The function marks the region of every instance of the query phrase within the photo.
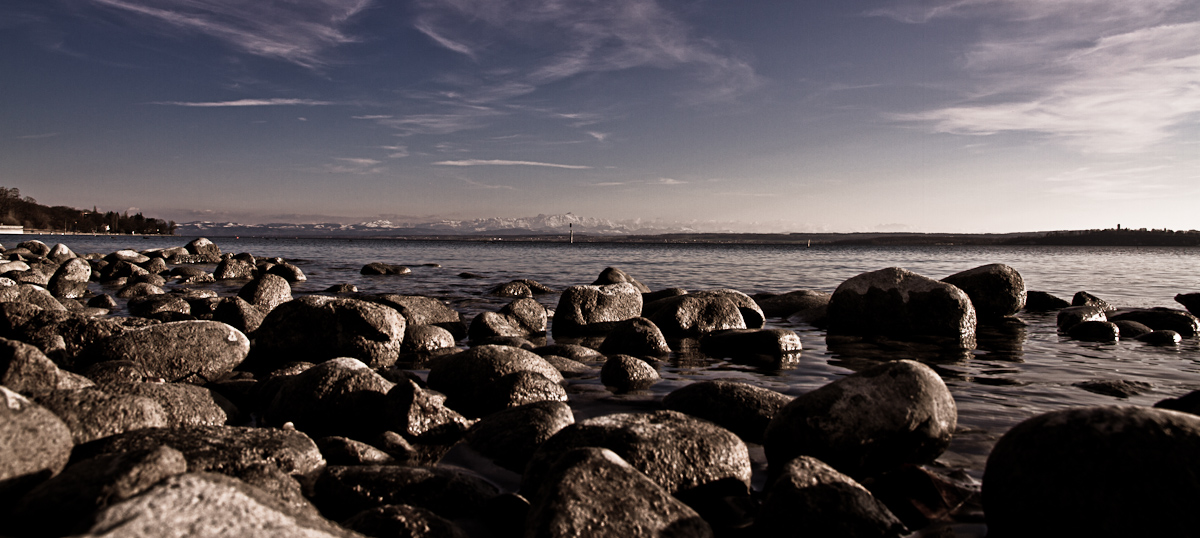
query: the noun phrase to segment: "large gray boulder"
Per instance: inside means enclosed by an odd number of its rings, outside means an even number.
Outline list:
[[[58,473],[66,466],[74,446],[71,431],[57,415],[4,386],[0,386],[0,455],[0,503],[9,506],[33,487]]]
[[[664,335],[653,322],[646,318],[639,316],[616,324],[599,347],[599,351],[605,354],[625,354],[637,356],[657,356],[668,355],[671,351]]]
[[[237,296],[265,312],[270,312],[280,305],[292,300],[291,286],[285,278],[273,274],[264,274],[246,284],[239,290]]]
[[[253,263],[248,261],[233,258],[229,258],[221,261],[213,271],[213,276],[215,280],[244,280],[253,279],[255,272],[255,267]]]
[[[39,394],[35,399],[38,403],[56,414],[70,429],[75,443],[80,444],[118,434],[149,428],[164,427],[168,425],[167,416],[161,405],[151,399],[130,395],[110,393],[94,387],[84,389],[62,390]]]
[[[612,451],[604,448],[582,447],[567,452],[547,471],[543,486],[529,495],[531,504],[524,535],[531,538],[562,538],[584,536],[600,538],[700,538],[713,536],[709,525],[694,511]]]
[[[1128,406],[1071,408],[1039,415],[1014,426],[997,443],[989,456],[983,480],[983,506],[987,519],[988,535],[1000,538],[1019,536],[1191,536],[1200,528],[1200,513],[1194,509],[1200,487],[1200,466],[1193,454],[1200,453],[1200,417],[1170,410]]]
[[[766,430],[763,443],[769,465],[777,469],[799,455],[814,456],[843,473],[856,478],[888,470],[906,463],[921,464],[931,462],[947,448],[957,424],[957,408],[951,393],[937,373],[927,366],[910,359],[884,363],[840,379],[796,398],[777,413]]]
[[[766,316],[780,318],[795,318],[810,323],[824,318],[830,297],[830,293],[812,290],[797,290],[764,298],[756,298],[755,300]]]
[[[633,284],[626,282],[616,284],[575,286],[569,287],[562,293],[553,318],[553,331],[556,336],[573,336],[603,334],[609,331],[619,322],[640,316],[642,311],[642,294]]]
[[[798,361],[802,346],[800,338],[794,331],[786,329],[728,329],[710,333],[701,337],[700,342],[701,349],[705,354],[719,358],[729,358],[736,362],[769,367],[787,365]]]
[[[183,383],[169,383],[144,382],[140,383],[106,383],[101,387],[110,393],[131,395],[150,399],[158,403],[166,414],[166,427],[193,426],[217,426],[226,424],[240,416],[236,406],[223,396],[206,387]]]
[[[0,384],[26,396],[58,389],[61,374],[57,366],[36,347],[19,341],[0,338]]]
[[[473,422],[459,413],[445,406],[446,396],[437,392],[423,389],[410,379],[400,379],[386,394],[384,405],[384,419],[388,430],[399,433],[407,439],[420,442],[426,440],[435,443],[456,441]]]
[[[601,368],[601,381],[605,386],[620,392],[624,392],[645,389],[662,379],[656,368],[644,360],[628,355],[617,354],[610,357]]]
[[[55,297],[70,298],[77,298],[82,297],[86,294],[92,271],[91,265],[86,260],[78,258],[73,258],[62,263],[54,273],[47,286],[47,290]]]
[[[969,296],[978,316],[982,319],[995,319],[1015,314],[1024,308],[1027,296],[1024,281],[1020,274],[1013,268],[1004,264],[990,264],[960,272],[945,278],[941,281],[954,285],[963,291]]]
[[[363,295],[358,298],[385,305],[395,309],[401,313],[408,325],[431,325],[440,327],[450,332],[456,339],[465,337],[467,333],[467,327],[462,321],[460,313],[438,300],[427,296],[389,294]]]
[[[546,331],[548,316],[545,308],[534,299],[526,297],[517,299],[501,308],[498,312],[483,312],[473,319],[468,332],[469,337],[474,341],[480,341],[493,337],[530,337],[544,335]]]
[[[265,317],[255,335],[254,367],[269,370],[296,360],[321,361],[341,357],[355,357],[373,368],[386,367],[395,363],[402,345],[406,323],[404,317],[394,309],[362,300],[321,296],[304,296],[278,306]]]
[[[204,263],[218,263],[221,259],[221,251],[219,247],[209,239],[201,237],[193,240],[184,247],[189,253],[202,258]]]
[[[97,341],[84,350],[78,360],[82,368],[100,362],[119,360],[130,360],[142,365],[150,374],[171,382],[202,384],[215,380],[231,371],[245,360],[250,350],[250,341],[241,331],[221,322],[197,320],[158,324],[116,333]]]
[[[280,381],[279,389],[263,413],[265,423],[279,426],[291,421],[297,429],[315,437],[343,435],[352,437],[381,432],[387,429],[378,411],[385,408],[385,397],[394,384],[378,374],[361,361],[351,358],[337,358],[319,364]]]
[[[902,535],[906,529],[899,519],[881,502],[859,483],[815,458],[801,455],[787,463],[777,477],[767,486],[763,503],[754,525],[757,536],[772,537],[820,536],[856,538],[878,538]]]
[[[34,284],[22,283],[14,286],[0,288],[0,303],[7,302],[15,302],[31,304],[42,308],[46,310],[61,311],[67,310],[52,294],[43,287]]]
[[[663,406],[667,409],[676,411],[710,421],[731,431],[747,442],[762,444],[763,433],[776,413],[792,400],[790,396],[765,388],[741,382],[721,380],[694,382],[670,393],[663,398]]]
[[[728,297],[720,294],[687,294],[660,299],[646,305],[646,317],[656,325],[667,338],[697,337],[716,331],[730,329],[746,329],[747,325],[737,304]]]
[[[512,378],[525,372],[542,376],[549,384],[557,385],[563,381],[561,373],[541,357],[529,351],[511,346],[483,345],[455,354],[436,358],[432,361],[427,379],[429,387],[448,396],[447,405],[469,417],[481,416],[510,407],[514,400],[512,391],[514,382],[519,380]],[[566,392],[539,399],[538,391],[534,391],[533,397],[524,403],[547,399],[561,401],[566,401]]]
[[[968,295],[957,287],[925,277],[901,268],[893,267],[861,274],[842,283],[835,291],[830,300],[827,313],[830,333],[868,335],[882,335],[900,339],[926,336],[946,338],[964,348],[973,348],[975,344],[976,313]]]
[[[753,298],[742,292],[731,289],[714,289],[697,291],[690,294],[693,297],[723,297],[734,303],[742,317],[745,324],[746,328],[753,329],[763,328],[765,321],[765,314],[761,308]]]

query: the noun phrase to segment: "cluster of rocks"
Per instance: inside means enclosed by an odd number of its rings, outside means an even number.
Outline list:
[[[489,292],[513,301],[468,323],[435,297],[355,293],[350,285],[293,298],[291,284],[305,279],[302,270],[282,260],[226,253],[200,238],[179,249],[77,256],[64,246],[28,241],[7,252],[0,272],[0,533],[15,536],[110,535],[559,536],[897,536],[936,522],[978,519],[979,487],[928,466],[948,447],[957,426],[957,406],[935,370],[911,360],[883,362],[795,398],[761,387],[729,381],[696,382],[669,393],[658,410],[609,414],[576,421],[566,391],[572,377],[597,376],[614,391],[640,390],[658,381],[657,360],[697,345],[707,354],[758,365],[782,365],[798,359],[801,339],[792,331],[765,327],[768,317],[792,317],[829,326],[830,333],[933,337],[972,346],[976,324],[1010,316],[1026,306],[1024,283],[1011,267],[989,265],[936,281],[894,267],[854,277],[831,294],[807,291],[754,298],[733,289],[652,291],[619,269],[607,268],[593,283],[564,289],[552,312],[533,297],[553,291],[532,280],[513,281]],[[1187,495],[1165,500],[1166,491],[1197,491],[1195,466],[1186,455],[1200,434],[1200,417],[1166,409],[1100,408],[1039,416],[1005,434],[988,464],[981,498],[996,536],[1029,534],[1046,511],[1073,524],[1095,516],[1097,535],[1118,527],[1097,499],[1118,493],[1170,530],[1194,529]],[[513,480],[508,488],[447,460],[481,462]],[[117,300],[88,290],[94,280],[119,288],[131,316],[112,316]],[[218,280],[245,280],[236,296],[225,297],[190,286]],[[426,357],[425,379],[396,365],[406,353]],[[1144,477],[1174,469],[1171,489],[1147,488]],[[765,482],[756,483],[751,451],[761,445],[766,460]],[[405,275],[404,267],[373,264],[363,275]],[[1147,310],[1136,322],[1165,328],[1167,315]],[[535,347],[528,339],[550,331],[557,343]],[[1120,493],[1106,486],[1107,473],[1121,473]],[[1086,466],[1098,460],[1115,467],[1102,473]],[[1165,405],[1188,410],[1197,398]]]

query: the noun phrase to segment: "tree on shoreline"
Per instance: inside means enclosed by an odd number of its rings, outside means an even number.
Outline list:
[[[65,232],[133,234],[151,234],[174,235],[176,227],[176,222],[146,217],[140,213],[131,216],[111,211],[102,214],[94,209],[90,211],[61,206],[50,207],[39,204],[30,196],[21,197],[19,189],[0,186],[0,224],[24,226],[27,230],[43,230]]]

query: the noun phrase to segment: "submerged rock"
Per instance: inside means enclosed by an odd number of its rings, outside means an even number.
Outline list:
[[[900,338],[919,336],[931,336],[948,338],[965,348],[973,348],[977,321],[975,310],[967,294],[953,285],[931,279],[900,268],[893,267],[859,275],[842,283],[831,297],[828,308],[829,333],[869,335],[882,335]]]

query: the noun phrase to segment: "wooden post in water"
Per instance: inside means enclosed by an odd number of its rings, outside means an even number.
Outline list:
[[[570,244],[573,244],[573,223],[569,223],[570,237]]]

